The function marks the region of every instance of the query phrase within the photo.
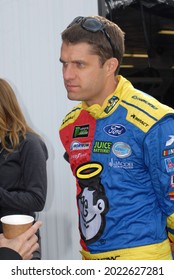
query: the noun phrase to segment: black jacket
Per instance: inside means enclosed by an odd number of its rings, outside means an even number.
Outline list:
[[[47,182],[46,161],[48,157],[47,149],[45,144],[40,137],[33,133],[29,133],[26,135],[26,139],[22,139],[18,148],[14,152],[10,154],[6,151],[2,150],[0,154],[0,218],[5,215],[16,214],[22,214],[35,216],[35,212],[41,211],[44,207],[46,199],[47,189]],[[2,232],[2,228],[0,224],[0,233]]]
[[[15,251],[9,248],[7,248],[3,247],[5,248],[0,248],[0,260],[22,260],[21,256]]]

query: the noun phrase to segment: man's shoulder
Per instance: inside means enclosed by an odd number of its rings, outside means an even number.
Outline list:
[[[141,91],[137,90],[134,94],[131,95],[131,102],[141,110],[145,112],[158,120],[160,119],[167,114],[174,114],[174,109],[162,103],[158,100],[152,96],[145,93]]]
[[[72,109],[64,118],[61,124],[60,130],[61,129],[69,124],[74,122],[76,120],[80,113],[82,109],[82,105],[80,102],[79,104],[72,108]]]
[[[164,117],[168,115],[174,115],[174,110],[170,107],[164,104],[163,104],[153,97],[141,91],[134,89],[132,89],[126,97],[126,99],[123,98],[122,102],[123,108],[124,106],[127,110],[127,120],[137,126],[142,130],[146,133],[153,125]]]

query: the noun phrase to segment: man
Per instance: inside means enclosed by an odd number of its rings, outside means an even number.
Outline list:
[[[168,260],[172,259],[170,242],[174,242],[174,110],[162,104],[152,97],[134,88],[130,82],[118,74],[120,65],[124,52],[124,33],[117,25],[102,17],[96,16],[92,17],[78,17],[63,31],[60,61],[63,66],[63,78],[69,100],[82,101],[76,106],[65,117],[60,128],[60,137],[66,151],[65,157],[69,162],[77,183],[77,201],[79,217],[79,228],[81,237],[82,255],[83,259],[141,260],[146,259]]]
[[[28,260],[32,258],[34,252],[39,248],[38,239],[37,235],[35,235],[35,234],[42,224],[42,222],[41,221],[37,221],[33,226],[24,233],[15,238],[11,239],[7,239],[2,235],[4,234],[0,234],[0,260],[22,260],[20,259]]]

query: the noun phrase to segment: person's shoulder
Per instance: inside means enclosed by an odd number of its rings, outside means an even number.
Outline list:
[[[168,114],[174,114],[174,109],[160,102],[159,100],[152,96],[146,93],[139,90],[136,90],[131,96],[132,103],[136,105],[137,107],[146,112],[146,114],[149,114],[153,116],[158,120],[162,118],[164,116]]]
[[[127,110],[127,114],[126,119],[137,127],[144,132],[147,132],[153,126],[164,118],[171,116],[174,116],[174,110],[170,107],[162,103],[158,100],[152,96],[133,87],[131,87],[129,91],[127,91],[125,95],[122,99],[122,103],[121,105]]]
[[[118,91],[122,91],[122,96],[121,94],[122,102],[122,106],[124,103],[124,107],[129,108],[130,111],[134,111],[136,109],[141,111],[148,115],[151,115],[157,119],[159,119],[165,115],[168,114],[174,114],[174,109],[162,103],[157,99],[153,96],[145,92],[134,87],[130,81],[125,78],[121,76],[118,76],[119,83],[118,86]]]
[[[45,144],[45,143],[41,136],[38,134],[34,132],[27,132],[25,137],[24,142],[36,143],[40,143],[43,144],[41,143]]]
[[[43,138],[38,134],[37,133],[28,131],[25,136],[25,137],[21,143],[20,146],[20,150],[21,150],[25,147],[27,148],[25,149],[42,150],[43,150],[45,155],[46,155],[46,158],[48,158],[48,154],[47,147]]]
[[[65,126],[66,126],[71,123],[72,123],[76,120],[80,113],[82,109],[82,104],[80,103],[78,104],[72,108],[72,109],[64,118],[61,124],[60,130],[61,129]]]

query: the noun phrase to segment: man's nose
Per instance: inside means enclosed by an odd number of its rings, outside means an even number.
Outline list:
[[[74,79],[75,75],[75,73],[73,65],[70,64],[68,65],[64,68],[63,73],[64,80],[69,80]]]

